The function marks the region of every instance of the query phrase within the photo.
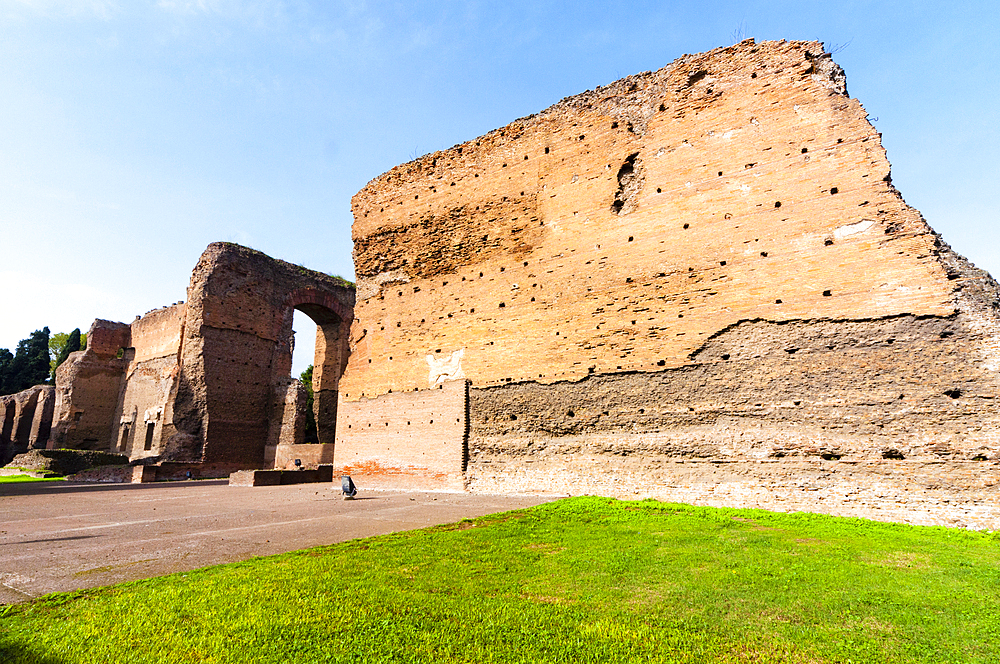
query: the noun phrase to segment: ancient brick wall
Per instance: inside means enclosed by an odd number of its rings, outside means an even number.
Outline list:
[[[106,451],[110,449],[116,430],[114,418],[128,361],[125,350],[131,347],[130,327],[125,324],[98,319],[94,321],[88,333],[86,350],[73,353],[56,369],[55,414],[49,441],[47,447],[51,449],[86,449]]]
[[[32,419],[28,443],[29,449],[45,449],[48,442],[54,417],[55,397],[55,386],[36,386],[39,390],[36,407]]]
[[[37,385],[17,393],[0,397],[0,466],[10,462],[16,455],[21,454],[34,447],[44,447],[52,417],[53,388],[51,386]],[[40,435],[45,437],[39,446]]]
[[[961,520],[983,508],[998,517],[994,482],[1000,455],[996,398],[1000,365],[1000,324],[997,283],[952,252],[891,185],[889,162],[862,105],[847,95],[845,76],[818,42],[748,42],[681,59],[657,72],[639,74],[577,96],[472,141],[407,163],[375,179],[352,199],[358,293],[348,366],[340,386],[344,404],[427,387],[454,377],[471,380],[468,482],[471,490],[607,491],[617,475],[619,492],[709,502],[720,463],[739,486],[727,499],[780,507],[780,495],[795,495],[788,505],[812,504],[800,478],[830,476],[829,463],[851,468],[849,484],[883,487],[870,497],[905,511],[908,497],[935,491],[984,502],[947,517]],[[829,499],[840,512],[854,499]]]
[[[111,444],[115,451],[128,454],[131,459],[160,456],[163,452],[163,442],[174,433],[171,414],[171,401],[175,392],[180,365],[180,349],[187,309],[182,302],[171,306],[149,312],[131,323],[131,353],[125,376],[124,389],[118,401],[115,420],[118,426],[116,439]]]
[[[950,315],[955,285],[935,255],[934,234],[888,183],[889,163],[860,103],[844,94],[844,77],[817,43],[742,44],[683,59],[658,72],[634,76],[577,97],[467,143],[399,167],[373,181],[353,199],[355,252],[360,294],[352,340],[352,355],[342,389],[350,399],[425,386],[426,354],[464,349],[463,370],[477,387],[521,380],[551,382],[620,371],[651,371],[680,366],[713,334],[743,320],[874,318],[901,314]]]
[[[209,463],[240,463],[247,467],[263,467],[273,417],[279,417],[274,408],[276,389],[287,384],[291,365],[293,308],[305,311],[318,325],[317,366],[314,376],[320,443],[335,436],[337,384],[346,355],[347,333],[352,319],[354,289],[342,280],[278,260],[232,243],[215,243],[206,249],[194,270],[188,292],[177,389],[171,416],[175,432],[163,445],[172,461],[199,460]]]
[[[300,380],[289,377],[284,380],[277,382],[274,388],[274,397],[270,419],[270,430],[267,444],[269,447],[302,445],[304,443],[308,393]]]
[[[334,461],[334,444],[283,444],[267,448],[265,468],[284,470],[295,470],[300,468],[315,469],[320,465],[332,465]],[[300,465],[296,467],[295,460],[300,461]]]
[[[0,396],[0,463],[7,464],[16,454],[12,444],[14,428],[14,420],[15,408],[13,395]]]
[[[57,370],[55,420],[48,446],[82,449],[108,449],[129,454],[130,460],[174,464],[175,469],[201,463],[205,472],[263,467],[267,462],[265,448],[279,443],[294,444],[302,439],[305,419],[305,393],[298,381],[290,379],[293,308],[306,312],[317,324],[314,388],[320,439],[332,443],[336,427],[337,385],[346,360],[348,331],[352,318],[355,288],[346,281],[271,258],[253,250],[225,242],[208,246],[193,272],[188,291],[188,301],[149,312],[129,325],[98,320],[92,326],[86,351],[75,353]],[[46,422],[33,423],[28,417],[27,425],[42,432]],[[3,442],[14,438],[4,430]]]
[[[444,383],[436,388],[354,401],[340,400],[338,429],[334,453],[334,463],[338,471],[354,476],[367,487],[381,486],[447,489],[463,489],[468,431],[468,390],[466,380],[457,380]]]

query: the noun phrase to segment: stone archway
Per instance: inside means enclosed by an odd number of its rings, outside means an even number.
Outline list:
[[[318,325],[315,376],[318,421],[324,424],[320,442],[333,443],[336,429],[338,383],[348,354],[349,328],[353,320],[354,287],[341,279],[272,258],[252,249],[229,243],[214,243],[207,248],[192,274],[181,343],[179,376],[165,416],[164,434],[167,438],[160,459],[172,461],[195,461],[236,468],[260,468],[266,466],[266,447],[275,444],[275,433],[287,429],[288,403],[296,403],[296,395],[290,392],[291,350],[293,309],[303,311]]]
[[[317,325],[313,370],[313,410],[317,427],[318,443],[331,444],[335,442],[339,381],[347,362],[347,343],[350,321],[346,322],[336,310],[337,301],[331,301],[331,294],[311,288],[296,289],[287,295],[286,302],[290,317],[295,309],[307,315]]]

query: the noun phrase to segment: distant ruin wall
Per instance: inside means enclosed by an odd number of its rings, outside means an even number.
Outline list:
[[[116,439],[112,441],[112,450],[130,455],[131,460],[164,455],[164,444],[174,432],[171,415],[171,400],[176,390],[180,358],[180,343],[187,309],[182,302],[172,306],[152,311],[137,319],[130,325],[131,350],[123,389],[113,425],[117,425]]]
[[[17,455],[34,448],[45,447],[51,425],[54,402],[54,390],[52,386],[38,385],[14,394],[0,396],[0,466],[9,462]]]
[[[997,518],[1000,433],[995,405],[1000,365],[1000,298],[994,280],[953,252],[891,186],[889,162],[861,104],[847,95],[845,76],[818,42],[747,42],[682,59],[659,71],[636,75],[575,97],[469,142],[398,167],[371,182],[352,199],[358,294],[348,367],[341,382],[342,406],[425,389],[453,377],[471,380],[468,486],[477,491],[517,489],[581,493],[616,491],[703,502],[715,500],[712,477],[725,465],[732,491],[725,500],[781,507],[778,496],[794,495],[787,505],[819,504],[802,493],[804,478],[829,476],[828,464],[852,465],[848,483],[874,490],[872,501],[905,506],[912,489],[964,497],[970,508],[941,517],[960,521],[985,509]],[[829,499],[843,513],[851,498]]]
[[[246,247],[218,242],[207,247],[193,272],[188,291],[188,301],[148,312],[129,325],[99,320],[91,327],[87,350],[75,353],[58,369],[54,404],[45,403],[56,419],[47,445],[54,448],[110,450],[127,454],[133,463],[173,464],[168,473],[189,471],[191,464],[204,464],[198,476],[227,469],[260,468],[274,459],[274,446],[301,443],[305,424],[305,391],[298,381],[290,378],[293,309],[301,309],[316,322],[318,338],[314,377],[320,438],[334,439],[338,380],[346,362],[348,330],[353,316],[354,289],[347,281],[274,259]],[[44,416],[37,423],[14,415],[14,404],[9,410],[3,401],[3,441],[25,439],[28,435],[6,433],[6,422],[42,432],[46,425]]]
[[[97,319],[88,332],[86,350],[72,353],[56,370],[55,417],[47,447],[51,449],[78,449],[108,451],[115,429],[113,422],[128,361],[124,351],[131,346],[131,328],[126,324]]]
[[[317,381],[318,403],[336,402],[336,387],[346,354],[347,332],[352,321],[354,289],[337,278],[268,257],[262,253],[230,243],[214,243],[207,248],[193,272],[189,288],[176,397],[173,402],[173,424],[176,429],[175,440],[201,441],[201,449],[192,448],[171,460],[199,460],[209,463],[240,463],[249,468],[263,466],[270,435],[276,391],[286,386],[291,368],[293,308],[300,308],[314,319],[324,339],[317,352],[319,366],[330,358],[325,376]],[[320,435],[334,436],[335,422],[319,416]]]

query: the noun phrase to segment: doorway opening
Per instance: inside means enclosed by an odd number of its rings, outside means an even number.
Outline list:
[[[302,297],[308,301],[293,304],[292,328],[294,333],[292,353],[291,374],[309,387],[311,382],[311,401],[306,424],[306,442],[333,444],[335,439],[339,379],[346,361],[346,350],[341,336],[346,336],[346,331],[342,331],[343,320],[337,313],[312,298]]]

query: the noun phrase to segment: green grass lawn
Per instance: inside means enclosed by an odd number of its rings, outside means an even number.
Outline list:
[[[65,479],[61,476],[55,477],[50,477],[40,478],[27,475],[11,475],[7,476],[0,476],[0,484],[7,483],[37,482],[42,481],[57,481]]]
[[[664,662],[997,662],[1000,652],[1000,540],[989,534],[801,514],[785,515],[753,510],[716,509],[587,497],[563,500],[534,508],[446,526],[362,540],[89,591],[55,595],[8,609],[0,621],[0,661],[9,662]]]

